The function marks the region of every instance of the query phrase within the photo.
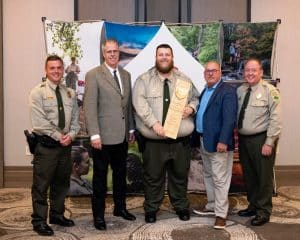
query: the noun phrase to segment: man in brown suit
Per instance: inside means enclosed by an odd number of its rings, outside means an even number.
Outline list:
[[[105,200],[107,189],[107,179],[108,163],[112,167],[113,184],[114,216],[119,216],[132,221],[136,219],[135,216],[129,213],[126,208],[126,161],[128,146],[128,142],[134,141],[134,135],[133,131],[134,127],[131,98],[131,83],[130,74],[125,70],[118,66],[119,58],[119,47],[117,41],[109,39],[105,41],[102,47],[104,62],[103,64],[89,71],[86,75],[86,82],[84,102],[84,109],[88,132],[90,136],[91,140],[93,163],[93,184],[92,207],[95,227],[99,230],[106,230],[106,225],[104,217],[105,205]]]

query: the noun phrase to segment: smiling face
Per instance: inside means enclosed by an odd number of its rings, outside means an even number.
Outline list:
[[[64,71],[64,67],[62,61],[58,60],[51,60],[46,63],[45,70],[47,78],[52,82],[57,85],[59,84],[63,76]]]
[[[160,73],[165,74],[170,73],[173,68],[174,65],[173,60],[173,56],[172,49],[167,47],[161,47],[157,49],[156,54],[156,60],[155,65],[157,69]]]
[[[208,62],[205,67],[204,76],[205,80],[206,80],[208,88],[209,87],[211,87],[220,80],[221,76],[221,72],[220,65],[216,62]]]
[[[261,79],[263,75],[263,70],[261,65],[259,61],[255,60],[250,60],[246,62],[244,70],[244,75],[245,79],[250,86],[253,86],[257,84]]]
[[[104,46],[103,49],[103,56],[106,64],[110,67],[114,69],[116,69],[118,65],[120,52],[119,53],[119,48],[118,44],[114,41],[107,41]]]

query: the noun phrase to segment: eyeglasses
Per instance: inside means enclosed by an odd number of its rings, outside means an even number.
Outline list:
[[[220,71],[216,69],[206,69],[205,72],[205,74],[215,74]]]

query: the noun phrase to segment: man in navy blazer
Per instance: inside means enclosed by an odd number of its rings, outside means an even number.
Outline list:
[[[226,226],[226,219],[229,205],[228,198],[228,193],[231,181],[233,160],[234,140],[233,131],[236,125],[237,107],[237,97],[235,88],[228,84],[224,83],[221,79],[221,69],[219,64],[214,61],[210,61],[205,66],[204,77],[207,83],[199,98],[199,106],[196,117],[196,129],[200,136],[200,151],[203,162],[203,169],[204,181],[206,189],[208,202],[203,210],[194,210],[195,213],[201,215],[215,215],[216,219],[214,229],[224,229]]]

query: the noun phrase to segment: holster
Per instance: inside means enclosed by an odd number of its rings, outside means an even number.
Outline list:
[[[29,148],[31,154],[34,154],[36,145],[37,145],[38,141],[35,134],[31,133],[27,130],[24,130],[24,135],[25,133],[26,138]]]

